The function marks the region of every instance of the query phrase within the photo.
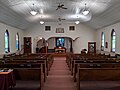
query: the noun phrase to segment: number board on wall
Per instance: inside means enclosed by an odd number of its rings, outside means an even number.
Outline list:
[[[69,26],[69,31],[74,31],[75,30],[75,26]]]
[[[45,31],[51,31],[51,26],[45,26]]]

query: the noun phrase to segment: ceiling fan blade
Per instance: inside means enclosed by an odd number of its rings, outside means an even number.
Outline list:
[[[56,10],[58,10],[60,8],[58,7]]]
[[[68,9],[65,7],[60,7],[63,9]]]
[[[64,4],[60,5],[62,7],[65,5],[62,5]]]
[[[65,19],[60,19],[63,20],[67,20]]]
[[[64,7],[64,4],[60,4],[59,2],[59,5],[58,5],[56,10],[61,9],[66,9],[68,8]]]

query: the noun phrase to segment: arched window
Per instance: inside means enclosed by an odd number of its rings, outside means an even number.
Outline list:
[[[105,42],[104,44],[105,40],[105,36],[103,31],[101,34],[101,49],[103,52],[105,44]]]
[[[16,37],[16,50],[19,50],[19,34],[17,32]]]
[[[6,30],[5,35],[5,51],[6,53],[10,52],[9,43],[9,34],[8,30]]]
[[[116,34],[114,30],[114,28],[111,33],[111,51],[114,52],[115,52],[116,44]]]

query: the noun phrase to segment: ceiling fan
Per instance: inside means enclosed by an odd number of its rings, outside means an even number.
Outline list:
[[[67,19],[62,18],[58,18],[59,21],[65,20]]]
[[[64,5],[59,3],[59,5],[58,5],[56,10],[61,9],[66,9],[68,8],[64,7]]]

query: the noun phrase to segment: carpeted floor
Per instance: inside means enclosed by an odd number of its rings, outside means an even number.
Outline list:
[[[69,69],[66,62],[66,58],[64,57],[55,57],[54,60],[54,62],[49,72],[49,74],[47,78],[47,81],[45,82],[43,90],[77,90],[76,87],[76,83],[73,82],[73,78],[70,73]]]

